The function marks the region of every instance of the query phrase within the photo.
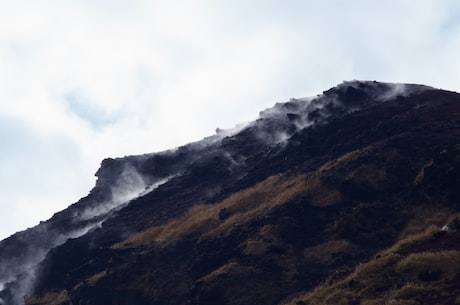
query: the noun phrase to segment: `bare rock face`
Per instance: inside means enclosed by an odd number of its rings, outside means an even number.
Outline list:
[[[442,228],[450,233],[438,234],[441,226],[458,213],[460,198],[460,94],[418,85],[353,81],[343,83],[313,98],[292,99],[261,112],[259,119],[231,130],[218,130],[216,134],[197,142],[164,152],[104,160],[97,174],[97,183],[89,195],[35,227],[16,234],[0,243],[0,305],[128,304],[363,304],[367,302],[413,304],[452,304],[460,298],[460,287],[456,270],[460,271],[460,238],[457,220]],[[448,269],[441,263],[447,260],[451,263]]]

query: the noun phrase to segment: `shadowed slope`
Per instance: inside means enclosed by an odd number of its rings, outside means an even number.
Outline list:
[[[155,184],[156,188],[148,192],[137,191],[136,196],[112,209],[94,216],[101,224],[88,233],[67,241],[46,253],[46,258],[37,266],[37,276],[26,304],[294,304],[370,304],[389,301],[412,304],[454,303],[459,294],[455,285],[458,251],[455,232],[437,233],[458,212],[460,165],[460,132],[458,121],[460,98],[458,94],[416,85],[396,85],[373,82],[348,82],[327,91],[315,99],[292,100],[262,112],[258,121],[249,124],[233,134],[219,135],[165,153],[105,160],[99,173],[98,184],[88,197],[52,218],[47,225],[68,231],[69,221],[88,206],[93,209],[114,196],[113,186],[128,164],[140,177],[145,189]],[[19,280],[11,282],[0,297],[14,299],[14,285],[21,285]],[[418,291],[424,287],[429,291],[430,299],[418,298],[407,291]],[[3,246],[6,242],[17,243],[14,236],[0,245],[7,249],[22,249]],[[453,269],[447,269],[443,263],[447,259],[452,262]],[[452,292],[441,294],[446,289]]]

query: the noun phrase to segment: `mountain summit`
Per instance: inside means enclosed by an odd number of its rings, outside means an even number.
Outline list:
[[[457,229],[460,194],[460,94],[413,84],[396,84],[366,81],[349,81],[332,88],[313,98],[292,99],[261,112],[256,121],[240,125],[231,130],[217,130],[215,134],[200,141],[163,152],[104,160],[96,174],[96,185],[87,196],[33,228],[18,233],[0,242],[0,304],[9,305],[222,304],[445,304],[460,304],[460,233]]]

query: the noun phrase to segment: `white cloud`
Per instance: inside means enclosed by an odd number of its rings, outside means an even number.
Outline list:
[[[102,158],[149,152],[170,148],[209,135],[217,127],[228,128],[238,123],[254,119],[260,110],[290,98],[314,95],[346,79],[365,79],[401,82],[416,82],[460,91],[460,67],[456,59],[460,48],[460,6],[457,1],[333,1],[312,2],[308,1],[150,1],[90,0],[66,2],[56,0],[38,1],[19,0],[0,2],[0,112],[3,148],[0,152],[0,191],[3,197],[0,201],[0,215],[10,215],[0,217],[0,237],[34,224],[85,195],[94,182],[93,174]]]

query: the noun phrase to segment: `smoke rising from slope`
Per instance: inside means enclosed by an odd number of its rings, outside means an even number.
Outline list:
[[[21,248],[7,257],[0,262],[0,305],[18,305],[23,304],[25,298],[34,292],[36,281],[39,276],[38,271],[40,263],[43,262],[50,250],[63,244],[70,239],[78,238],[97,228],[101,227],[102,223],[112,215],[112,212],[120,209],[127,205],[132,200],[138,197],[144,196],[168,181],[172,177],[168,177],[151,181],[147,178],[142,176],[132,165],[125,165],[123,170],[113,184],[109,186],[110,196],[110,200],[99,202],[92,202],[92,206],[85,209],[80,213],[74,215],[72,221],[72,230],[65,232],[59,231],[49,227],[47,223],[42,223],[38,225],[35,232],[36,237],[32,237],[33,243],[30,242],[31,237],[26,235],[22,238],[24,241]],[[19,233],[20,234],[27,234],[27,231]]]
[[[431,87],[420,85],[414,85],[386,83],[366,81],[346,81],[338,86],[324,92],[318,96],[309,98],[293,99],[286,103],[278,103],[272,107],[260,112],[258,120],[252,124],[265,124],[264,128],[259,128],[258,137],[269,145],[284,144],[295,132],[314,125],[318,123],[325,123],[336,117],[340,117],[353,112],[358,111],[370,105],[391,100],[398,97],[406,97],[415,93],[431,89]]]
[[[126,164],[122,172],[114,184],[110,187],[111,199],[104,202],[96,202],[94,206],[86,208],[84,211],[76,215],[76,220],[87,220],[101,216],[107,215],[111,212],[118,210],[126,206],[132,200],[146,195],[161,185],[169,181],[174,175],[164,178],[158,179],[151,181],[139,173],[133,165]]]
[[[146,187],[147,182],[143,178],[132,165],[126,164],[122,172],[113,185],[110,186],[110,200],[103,202],[95,202],[93,207],[87,208],[78,215],[77,216],[76,220],[87,220],[105,214],[110,211],[138,196]]]
[[[38,277],[38,266],[43,261],[50,250],[63,244],[70,239],[79,237],[87,233],[102,224],[100,222],[89,224],[66,233],[58,233],[52,230],[48,230],[47,226],[44,222],[38,226],[42,226],[41,230],[49,240],[35,240],[34,243],[25,243],[22,249],[20,249],[20,253],[14,253],[7,259],[2,261],[0,265],[0,295],[4,293],[4,288],[8,289],[3,301],[5,305],[15,305],[22,304],[25,297],[31,295],[35,288],[35,284]]]
[[[99,190],[103,190],[104,200],[97,196],[92,197],[69,213],[71,222],[65,232],[48,227],[47,223],[40,224],[33,232],[38,236],[29,236],[24,231],[23,240],[22,248],[3,259],[0,263],[0,304],[17,305],[21,304],[24,296],[33,292],[37,276],[38,265],[44,260],[51,249],[63,244],[69,239],[79,237],[98,227],[113,214],[129,204],[133,199],[144,196],[170,180],[195,163],[206,163],[206,158],[221,157],[228,162],[227,166],[230,172],[245,164],[245,156],[238,148],[234,151],[224,149],[224,139],[245,131],[250,137],[243,137],[243,140],[255,138],[268,146],[277,145],[283,146],[293,134],[312,125],[324,123],[335,117],[340,117],[374,103],[384,102],[399,96],[406,96],[421,90],[428,90],[425,86],[404,85],[354,81],[356,82],[346,82],[313,98],[293,99],[286,103],[278,103],[273,107],[262,111],[257,121],[241,125],[229,130],[217,130],[216,134],[201,141],[164,153],[161,157],[167,156],[164,160],[177,160],[173,170],[168,164],[160,177],[145,176],[137,170],[153,155],[108,161],[108,165],[100,173]],[[220,192],[220,186],[208,190],[207,195],[211,198]]]

